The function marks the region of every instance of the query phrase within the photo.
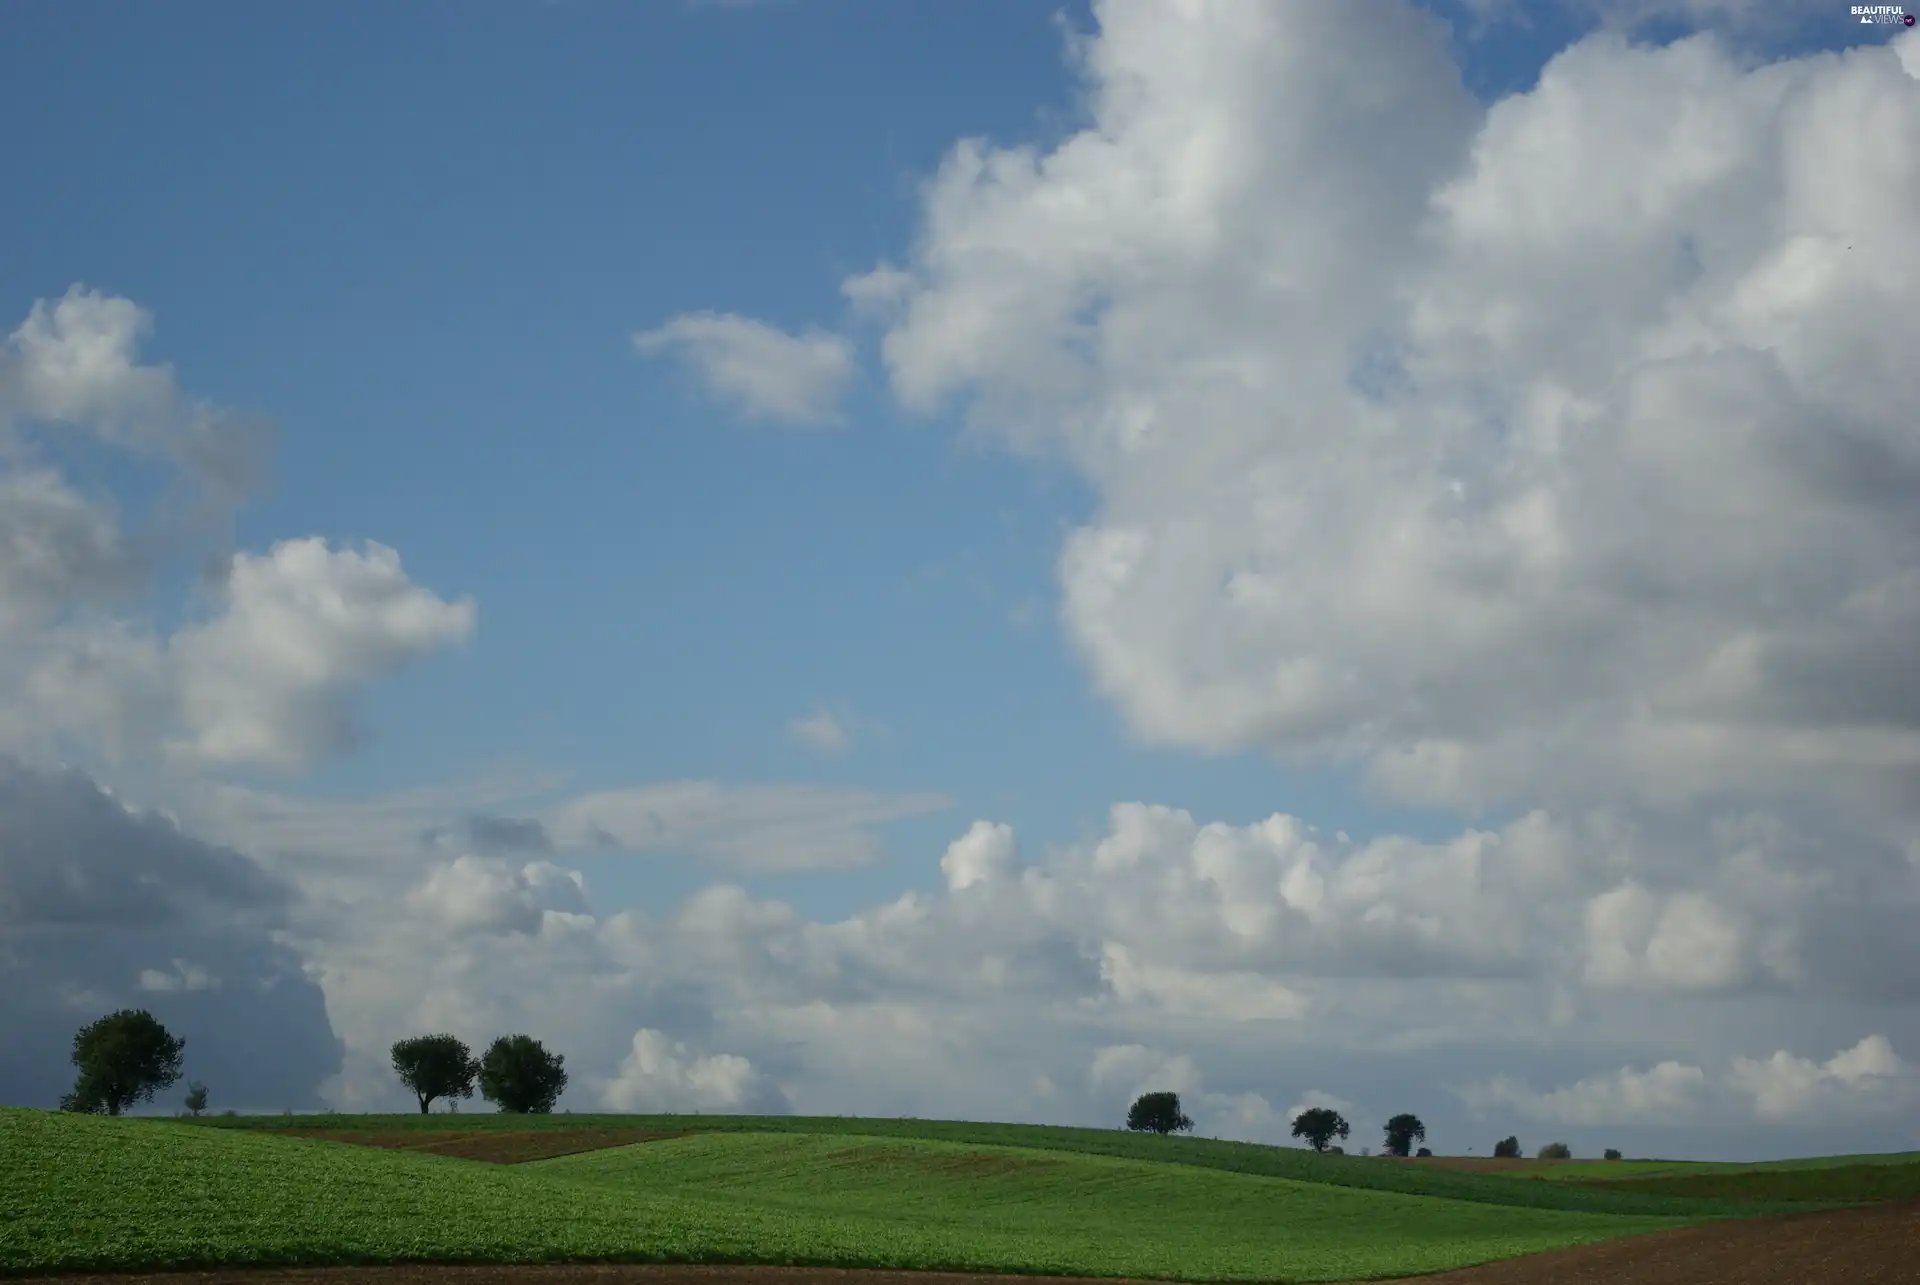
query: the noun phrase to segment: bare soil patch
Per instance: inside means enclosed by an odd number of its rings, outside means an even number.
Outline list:
[[[1472,1172],[1495,1173],[1523,1173],[1569,1163],[1571,1161],[1554,1159],[1474,1157],[1468,1156],[1432,1156],[1428,1157],[1381,1157],[1403,1163]]]
[[[956,1177],[984,1177],[1057,1168],[1061,1162],[1050,1158],[1001,1155],[988,1153],[957,1155],[929,1153],[888,1146],[856,1146],[837,1151],[827,1158],[826,1163],[851,1167],[886,1166],[905,1166],[928,1173]]]
[[[1712,1224],[1516,1258],[1475,1268],[1404,1280],[1406,1285],[1920,1285],[1920,1201]],[[28,1278],[38,1285],[1037,1285],[1142,1285],[1138,1283],[1078,1278],[723,1265],[633,1265],[565,1264],[548,1266],[420,1265],[242,1270]]]
[[[609,1128],[447,1131],[437,1130],[365,1130],[308,1128],[275,1130],[282,1134],[357,1145],[399,1149],[502,1164],[513,1164],[644,1142],[684,1136],[691,1131],[665,1131],[636,1128]]]
[[[1522,1257],[1417,1279],[1421,1285],[1915,1285],[1920,1282],[1920,1201],[1714,1223]]]

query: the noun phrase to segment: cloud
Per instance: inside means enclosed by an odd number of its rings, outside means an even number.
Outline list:
[[[152,316],[128,299],[106,296],[76,284],[58,301],[36,301],[25,321],[11,334],[7,382],[14,411],[38,419],[96,424],[111,431],[167,413],[179,396],[170,367],[137,366],[134,359],[139,345],[152,330]]]
[[[137,592],[164,562],[218,537],[229,514],[262,478],[272,437],[270,425],[190,399],[180,390],[170,367],[139,364],[137,347],[151,328],[151,316],[130,301],[75,286],[58,300],[36,300],[24,322],[0,346],[0,638],[18,639],[77,609],[97,608]],[[85,493],[58,469],[40,459],[45,447],[75,434],[116,451],[166,461],[198,488],[188,504],[170,493],[129,518],[108,495]]]
[[[37,626],[69,604],[107,600],[127,591],[139,579],[143,563],[123,539],[115,513],[107,506],[83,499],[58,473],[45,468],[0,474],[0,638]]]
[[[185,396],[169,366],[140,365],[137,350],[152,329],[152,316],[131,301],[74,285],[58,301],[37,300],[0,355],[0,425],[16,427],[21,420],[79,430],[117,447],[169,459],[189,470],[217,506],[226,507],[245,497],[262,479],[274,431],[264,420],[223,410]]]
[[[1746,979],[1749,969],[1743,926],[1706,895],[1685,892],[1663,899],[1630,882],[1590,900],[1586,912],[1587,952],[1585,975],[1589,983],[1604,986],[1646,985],[1675,990],[1716,990],[1733,986]]]
[[[417,658],[469,638],[477,611],[470,599],[451,604],[409,580],[394,549],[371,542],[362,550],[334,550],[316,538],[279,542],[265,556],[237,555],[226,586],[226,610],[212,621],[176,634],[168,648],[180,675],[180,705],[187,733],[174,747],[204,762],[299,766],[324,753],[348,747],[356,736],[345,699],[353,690]]]
[[[780,1089],[757,1071],[749,1059],[733,1054],[691,1055],[684,1042],[675,1041],[656,1029],[641,1029],[635,1033],[628,1055],[621,1061],[617,1075],[602,1084],[599,1095],[604,1108],[617,1112],[665,1112],[714,1111],[738,1114],[781,1114],[791,1109]]]
[[[1721,1103],[1743,1098],[1753,1115],[1764,1121],[1832,1119],[1836,1109],[1898,1109],[1915,1088],[1911,1066],[1901,1061],[1884,1035],[1872,1034],[1821,1064],[1781,1050],[1764,1059],[1735,1056],[1724,1074],[1715,1078],[1698,1066],[1668,1060],[1643,1071],[1625,1067],[1613,1073],[1540,1093],[1506,1076],[1455,1091],[1477,1116],[1510,1109],[1530,1120],[1577,1126],[1617,1125],[1643,1123],[1682,1124]]]
[[[927,794],[886,795],[865,791],[774,785],[729,787],[710,782],[684,781],[596,793],[557,806],[548,821],[549,831],[563,849],[614,848],[632,852],[684,852],[740,870],[773,871],[848,869],[872,863],[881,856],[880,842],[869,827],[945,809],[950,803],[942,796]]]
[[[1107,1045],[1094,1051],[1085,1079],[1096,1099],[1109,1106],[1109,1115],[1122,1119],[1128,1106],[1143,1093],[1169,1091],[1179,1094],[1183,1111],[1193,1120],[1195,1136],[1279,1142],[1287,1123],[1262,1095],[1248,1091],[1234,1094],[1206,1090],[1201,1072],[1190,1055],[1172,1055],[1156,1047],[1139,1044]]]
[[[1818,1107],[1830,1112],[1835,1105],[1899,1105],[1898,1091],[1905,1090],[1910,1097],[1913,1089],[1912,1067],[1900,1060],[1884,1035],[1872,1034],[1820,1065],[1781,1049],[1765,1060],[1737,1058],[1727,1079],[1735,1090],[1751,1096],[1753,1109],[1763,1119],[1783,1121]]]
[[[1012,869],[1016,850],[1012,827],[982,820],[974,822],[966,833],[949,844],[939,863],[950,890],[956,891],[1003,876]]]
[[[143,969],[139,977],[139,988],[144,991],[161,992],[193,991],[219,989],[221,980],[187,961],[175,959],[171,970]]]
[[[1609,1075],[1581,1080],[1572,1085],[1539,1093],[1507,1077],[1459,1090],[1459,1095],[1478,1117],[1509,1109],[1528,1120],[1579,1126],[1618,1125],[1632,1123],[1676,1123],[1700,1108],[1710,1091],[1709,1077],[1701,1068],[1668,1060],[1643,1071],[1625,1067]]]
[[[1816,18],[1830,22],[1842,20],[1843,11],[1822,0],[1569,0],[1563,0],[1567,7],[1590,15],[1609,28],[1633,32],[1655,23],[1677,23],[1692,31],[1712,30],[1734,35],[1777,35]]]
[[[169,367],[141,364],[137,351],[153,320],[133,302],[75,286],[59,299],[37,301],[0,353],[0,642],[0,740],[22,750],[77,747],[116,759],[161,751],[188,765],[298,767],[352,744],[351,700],[359,688],[410,660],[468,637],[474,620],[472,602],[448,603],[408,580],[394,551],[378,544],[335,550],[322,538],[279,542],[263,555],[225,552],[223,525],[262,476],[272,435],[266,425],[186,396]],[[80,434],[124,457],[159,458],[197,486],[186,504],[164,493],[127,526],[112,500],[84,493],[59,470],[36,459],[41,446],[63,434]],[[110,609],[137,597],[169,563],[193,552],[223,571],[217,612],[160,637],[149,623]]]
[[[1640,1121],[1699,1147],[1772,1149],[1804,1120],[1830,1149],[1887,1142],[1908,1077],[1887,1039],[1827,1059],[1734,1060],[1735,1048],[1824,1049],[1890,1024],[1920,984],[1908,922],[1920,908],[1920,730],[1907,656],[1920,612],[1913,362],[1900,345],[1920,258],[1908,234],[1920,159],[1860,138],[1914,124],[1920,43],[1761,63],[1710,39],[1640,46],[1604,33],[1561,53],[1532,90],[1484,108],[1464,92],[1439,23],[1381,0],[1357,7],[1103,3],[1073,49],[1090,119],[1045,146],[957,145],[925,188],[910,255],[844,287],[881,338],[892,393],[914,410],[957,409],[975,437],[1071,464],[1095,499],[1059,552],[1063,623],[1091,680],[1144,742],[1355,770],[1390,798],[1449,807],[1471,818],[1425,836],[1323,832],[1284,812],[1244,824],[1129,797],[1083,840],[1032,852],[990,818],[950,837],[935,884],[824,921],[745,886],[704,887],[664,914],[596,909],[569,856],[606,848],[691,855],[740,871],[854,868],[879,855],[878,826],[945,806],[935,796],[691,781],[578,794],[496,783],[337,805],[197,782],[181,793],[188,831],[257,855],[261,905],[229,890],[150,941],[8,978],[38,1003],[234,1003],[264,976],[323,1013],[348,1048],[324,1095],[346,1109],[398,1103],[385,1045],[418,1030],[536,1030],[578,1070],[582,1092],[626,1080],[631,1102],[748,1099],[769,1083],[799,1110],[1117,1120],[1133,1088],[1185,1086],[1201,1130],[1286,1140],[1289,1102],[1335,1106],[1366,1135],[1364,1103],[1407,1105],[1409,1083],[1481,1085],[1499,1110]],[[472,620],[371,552],[256,556],[209,617],[174,632],[96,614],[142,566],[146,528],[30,459],[0,520],[6,740],[49,746],[65,735],[178,746],[168,769],[307,759],[343,745],[350,697],[393,667],[468,636]],[[9,428],[73,430],[185,459],[199,412],[132,357],[139,314],[86,301],[8,349]],[[677,353],[748,414],[827,419],[852,374],[846,341],[709,316],[642,336],[643,350]],[[158,893],[110,867],[76,893],[45,862],[6,885],[15,898],[93,926],[144,922]],[[203,840],[176,878],[244,882]],[[1559,1068],[1572,1029],[1600,1073]],[[185,702],[192,673],[227,692]]]
[[[1291,1139],[1292,1122],[1309,1109],[1331,1109],[1349,1124],[1349,1135],[1345,1141],[1336,1139],[1333,1145],[1357,1148],[1367,1145],[1360,1140],[1378,1132],[1364,1108],[1350,1100],[1321,1090],[1313,1089],[1304,1093],[1295,1103],[1280,1114],[1286,1125],[1287,1135]]]
[[[789,727],[789,734],[800,744],[824,754],[839,754],[849,748],[852,742],[852,731],[831,713],[823,710],[805,718],[795,720]]]
[[[633,335],[635,349],[646,356],[672,351],[688,363],[711,393],[747,417],[799,424],[825,424],[837,420],[839,401],[855,370],[852,345],[845,339],[814,328],[793,336],[754,319],[730,314],[704,312],[679,315],[657,328]]]
[[[464,855],[434,869],[425,882],[409,895],[410,906],[422,915],[434,918],[456,933],[538,933],[548,913],[583,916],[587,914],[586,889],[582,875],[547,862],[535,862],[516,869],[506,863],[489,858]]]
[[[474,814],[463,818],[455,824],[431,826],[421,832],[422,843],[431,848],[460,848],[491,857],[549,853],[553,846],[543,823],[537,819]]]
[[[1900,644],[1920,626],[1919,444],[1910,414],[1920,375],[1895,338],[1920,270],[1907,216],[1920,198],[1920,162],[1821,146],[1871,101],[1877,122],[1920,126],[1920,87],[1889,48],[1753,67],[1707,37],[1654,47],[1599,34],[1556,55],[1533,90],[1481,109],[1459,84],[1439,21],[1395,4],[1178,8],[1114,1],[1080,51],[1092,121],[1048,150],[959,144],[924,190],[922,223],[902,302],[882,345],[893,389],[909,408],[964,404],[976,432],[1075,463],[1100,495],[1096,515],[1068,538],[1060,559],[1066,629],[1100,689],[1147,743],[1355,763],[1398,798],[1437,805],[1642,803],[1673,808],[1735,793],[1912,818],[1920,769],[1920,708]]]
[[[360,689],[414,660],[469,638],[477,611],[470,600],[450,603],[409,580],[394,550],[371,542],[362,550],[330,548],[324,539],[277,542],[265,555],[238,554],[232,560],[220,613],[160,640],[118,622],[51,634],[41,658],[24,684],[33,716],[41,726],[90,735],[114,752],[155,746],[181,761],[214,766],[262,766],[291,770],[352,747],[358,737],[351,704]]]
[[[1270,1020],[1294,1021],[1308,1014],[1310,1002],[1302,995],[1279,982],[1250,973],[1207,973],[1181,968],[1138,963],[1126,947],[1109,941],[1102,949],[1101,974],[1120,1003],[1150,1005],[1186,1015],[1237,1021]]]
[[[0,815],[6,818],[5,842],[0,842],[0,1024],[9,1034],[0,1045],[0,1103],[51,1106],[71,1083],[67,1055],[78,1027],[120,1007],[146,1007],[186,1043],[186,1072],[212,1085],[220,1099],[233,1105],[275,1109],[319,1106],[318,1087],[340,1066],[341,1051],[321,992],[281,936],[299,909],[298,893],[245,856],[204,843],[163,816],[126,806],[77,769],[46,770],[0,756]]]

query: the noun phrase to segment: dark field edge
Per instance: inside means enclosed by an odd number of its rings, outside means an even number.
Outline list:
[[[1774,1201],[1885,1202],[1920,1198],[1920,1163],[1877,1163],[1814,1169],[1731,1171],[1603,1179],[1571,1179],[1570,1184],[1596,1189],[1700,1199]]]
[[[1229,1172],[1346,1187],[1526,1208],[1700,1220],[1810,1211],[1852,1203],[1845,1198],[1786,1201],[1737,1200],[1617,1190],[1404,1165],[1389,1159],[1324,1155],[1298,1148],[1063,1126],[859,1117],[658,1115],[521,1115],[448,1113],[433,1115],[297,1115],[202,1118],[168,1123],[268,1132],[298,1128],[312,1136],[323,1130],[441,1130],[456,1131],[603,1128],[639,1128],[688,1133],[761,1133],[854,1136],[1016,1147],[1188,1165]]]
[[[112,1280],[125,1277],[208,1273],[262,1275],[293,1269],[307,1270],[445,1268],[491,1268],[495,1269],[629,1267],[769,1269],[791,1268],[843,1272],[855,1276],[847,1285],[859,1285],[858,1277],[870,1274],[898,1277],[961,1278],[976,1281],[1000,1280],[1138,1282],[1154,1285],[1290,1285],[1283,1281],[1265,1283],[1200,1277],[1141,1277],[1056,1274],[1008,1267],[986,1272],[963,1265],[903,1266],[878,1260],[798,1256],[785,1258],[738,1256],[684,1257],[643,1256],[597,1257],[464,1257],[460,1258],[313,1254],[309,1255],[264,1255],[254,1258],[162,1258],[143,1261],[141,1265],[68,1263],[51,1273],[19,1270],[0,1263],[0,1279],[12,1282],[50,1281],[67,1278]],[[1365,1282],[1421,1281],[1420,1277],[1366,1277],[1327,1285],[1361,1285]]]

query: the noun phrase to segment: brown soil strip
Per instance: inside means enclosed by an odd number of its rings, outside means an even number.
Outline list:
[[[1920,1281],[1920,1201],[1898,1204],[1710,1224],[1533,1255],[1437,1275],[1403,1279],[1405,1285],[1917,1285]],[[748,1266],[563,1264],[550,1266],[424,1265],[244,1270],[30,1278],[38,1285],[1037,1285],[1096,1285],[1082,1278]],[[1109,1278],[1098,1285],[1124,1285]]]
[[[1920,1282],[1920,1201],[1707,1224],[1522,1257],[1417,1279],[1421,1285],[1915,1285]]]
[[[1059,1168],[1062,1162],[1051,1157],[1035,1156],[1011,1156],[987,1153],[955,1155],[919,1152],[883,1145],[847,1147],[822,1159],[825,1165],[858,1168],[893,1165],[913,1168],[924,1172],[954,1177],[986,1177]]]
[[[1502,1173],[1525,1173],[1572,1162],[1565,1160],[1522,1158],[1505,1158],[1458,1156],[1433,1156],[1404,1158],[1382,1157],[1404,1163],[1471,1172]]]
[[[274,1130],[278,1134],[351,1144],[413,1151],[495,1163],[512,1164],[643,1142],[685,1136],[689,1131],[664,1131],[635,1128],[609,1128],[447,1131],[439,1130],[365,1130],[314,1128]]]

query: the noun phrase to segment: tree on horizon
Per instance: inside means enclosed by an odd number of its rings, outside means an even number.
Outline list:
[[[180,1077],[184,1040],[172,1036],[146,1009],[126,1009],[109,1014],[82,1028],[74,1037],[70,1061],[79,1069],[73,1090],[61,1098],[61,1111],[117,1115],[138,1102],[150,1102],[157,1090],[171,1086]]]
[[[467,1046],[453,1035],[442,1033],[407,1038],[394,1042],[390,1052],[393,1069],[401,1081],[418,1099],[420,1114],[429,1114],[431,1102],[437,1099],[471,1097],[480,1067]]]

